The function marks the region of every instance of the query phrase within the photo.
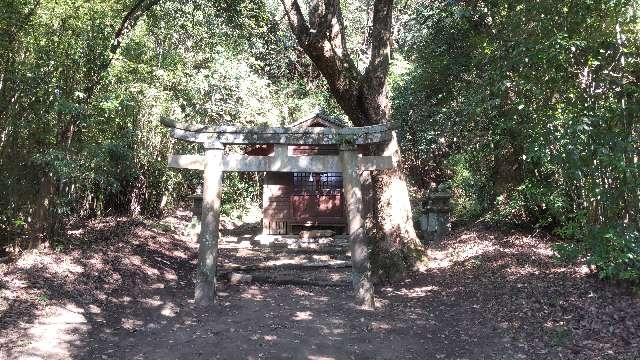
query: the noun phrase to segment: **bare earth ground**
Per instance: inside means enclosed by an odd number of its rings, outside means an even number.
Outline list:
[[[580,266],[567,266],[555,262],[548,238],[531,234],[498,232],[479,228],[457,230],[439,245],[430,247],[427,266],[399,284],[377,287],[377,310],[371,312],[352,307],[347,269],[304,271],[282,271],[278,278],[322,280],[332,286],[276,285],[272,283],[220,284],[220,302],[208,311],[194,309],[192,299],[196,244],[183,232],[189,216],[181,214],[157,222],[115,218],[91,222],[70,230],[67,248],[27,253],[13,263],[0,265],[0,359],[11,359],[351,359],[640,359],[640,299],[622,288],[599,281]],[[220,261],[225,264],[254,264],[266,262],[348,259],[345,253],[250,247],[242,228],[225,232]]]

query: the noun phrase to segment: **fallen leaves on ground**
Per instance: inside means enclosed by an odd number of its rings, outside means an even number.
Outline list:
[[[290,353],[309,356],[394,358],[491,359],[636,359],[640,353],[640,310],[638,297],[626,288],[600,281],[581,264],[566,265],[557,261],[551,247],[554,239],[544,234],[499,231],[480,227],[456,230],[440,243],[429,246],[425,268],[397,284],[377,286],[377,311],[364,313],[350,306],[350,288],[265,284],[220,285],[220,301],[210,316],[192,309],[193,274],[198,246],[184,230],[190,218],[186,212],[157,222],[143,219],[109,218],[79,223],[70,228],[61,250],[43,249],[26,252],[15,262],[0,265],[0,357],[14,357],[33,347],[38,326],[45,328],[57,317],[70,313],[84,325],[66,328],[59,334],[50,334],[58,358],[129,358],[142,351],[160,358],[186,358],[198,355],[185,352],[193,346],[210,347],[221,356],[249,356]],[[348,259],[347,255],[335,250],[326,254],[257,247],[238,246],[239,240],[248,238],[254,227],[245,225],[229,229],[227,241],[221,242],[220,263],[246,265],[293,259]],[[349,268],[323,271],[286,271],[275,275],[348,282]],[[165,348],[166,343],[186,345]]]

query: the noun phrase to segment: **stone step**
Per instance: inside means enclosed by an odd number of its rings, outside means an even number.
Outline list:
[[[302,238],[295,235],[258,235],[250,242],[254,246],[265,246],[278,248],[301,249],[318,249],[328,247],[335,247],[339,248],[348,247],[349,243],[348,236],[343,235],[339,235],[331,237],[307,238]]]
[[[258,271],[262,270],[269,271],[279,271],[292,270],[311,271],[327,269],[339,269],[351,267],[351,261],[330,259],[318,260],[303,260],[297,259],[292,261],[282,260],[261,262],[256,264],[252,264],[244,265],[228,263],[219,265],[221,270],[244,271]]]
[[[342,269],[324,269],[300,270],[256,271],[248,272],[226,271],[221,272],[220,277],[233,285],[252,283],[266,283],[279,285],[312,286],[346,287],[351,286],[351,273],[349,267]]]

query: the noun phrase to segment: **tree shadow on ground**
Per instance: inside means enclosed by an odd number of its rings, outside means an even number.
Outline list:
[[[431,249],[433,264],[423,274],[410,279],[407,285],[391,291],[392,295],[389,299],[399,302],[407,296],[420,296],[420,289],[429,289],[425,305],[437,311],[439,307],[449,314],[462,310],[463,318],[475,313],[471,320],[489,323],[497,328],[512,347],[531,358],[591,358],[632,359],[639,353],[640,301],[628,290],[600,281],[581,264],[570,265],[559,262],[551,249],[551,238],[514,232],[509,234],[479,229],[456,232],[442,244]],[[458,336],[470,336],[468,326]]]
[[[22,327],[22,334],[27,337],[38,336],[38,340],[13,354],[15,358],[32,356],[46,358],[93,358],[95,345],[105,343],[123,333],[130,333],[163,321],[184,306],[182,293],[192,287],[190,279],[194,268],[195,257],[194,249],[176,236],[174,229],[157,229],[138,220],[127,219],[121,220],[112,219],[71,231],[67,241],[88,245],[61,253],[48,255],[44,263],[21,267],[19,263],[3,275],[20,283],[27,293],[8,301],[8,305],[0,318],[0,334],[8,333]],[[12,287],[3,280],[3,287]],[[109,350],[97,349],[99,354]]]
[[[0,322],[0,335],[17,328],[19,322],[31,325],[24,329],[25,334],[51,340],[41,345],[13,346],[21,356],[39,356],[48,351],[46,358],[92,359],[97,358],[191,359],[196,358],[247,359],[270,358],[317,359],[451,359],[632,358],[638,353],[638,331],[640,327],[637,298],[621,290],[598,281],[575,266],[567,266],[556,262],[545,239],[517,233],[507,235],[479,229],[456,232],[442,243],[429,249],[429,266],[400,284],[377,287],[378,310],[372,312],[353,307],[350,288],[260,285],[247,284],[236,286],[220,284],[219,303],[208,309],[194,309],[191,303],[196,247],[174,231],[187,221],[182,220],[163,226],[125,220],[95,228],[91,238],[106,241],[83,250],[52,258],[50,263],[16,269],[20,274],[0,279],[0,288],[11,289],[20,281],[34,294],[9,303]],[[264,261],[264,252],[256,251],[246,258],[256,262]],[[221,256],[232,260],[241,249],[226,249]],[[42,302],[52,314],[42,316]]]

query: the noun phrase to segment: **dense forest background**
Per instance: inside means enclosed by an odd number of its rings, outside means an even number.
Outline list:
[[[567,260],[586,257],[604,278],[640,280],[640,5],[637,0],[531,1],[481,0],[455,1],[411,0],[396,2],[391,77],[393,124],[398,131],[406,169],[415,198],[443,183],[453,192],[455,218],[460,222],[482,221],[502,226],[523,226],[553,232],[567,241],[557,252]],[[180,205],[201,184],[200,173],[167,169],[166,154],[198,151],[194,146],[172,142],[158,121],[162,116],[189,123],[286,125],[320,106],[334,115],[345,117],[329,94],[324,81],[295,42],[278,1],[210,0],[0,0],[0,244],[10,245],[27,238],[54,242],[67,223],[76,219],[108,215],[157,216]],[[342,1],[351,54],[359,67],[365,66],[370,50],[371,3],[366,0]],[[242,212],[261,198],[256,175],[225,174],[224,212]]]

